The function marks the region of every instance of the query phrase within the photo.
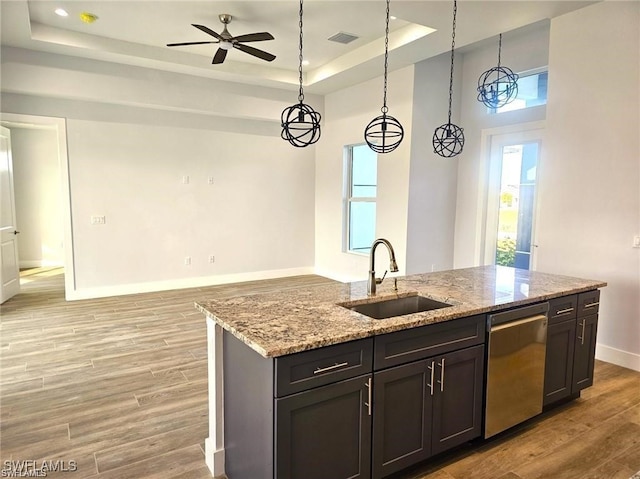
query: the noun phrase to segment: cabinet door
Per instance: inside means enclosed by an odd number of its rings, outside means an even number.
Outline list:
[[[368,406],[371,375],[365,375],[296,394],[275,400],[276,415],[275,446],[275,479],[368,479],[370,475],[371,423],[370,410]]]
[[[430,444],[433,377],[435,361],[431,360],[423,360],[374,373],[373,408],[373,478],[378,479],[428,458],[431,454]]]
[[[593,384],[593,378],[598,315],[594,314],[588,316],[578,317],[575,341],[574,364],[573,377],[572,392],[575,393]]]
[[[572,319],[558,323],[549,324],[547,332],[547,339],[545,367],[544,396],[543,405],[551,404],[556,401],[571,395],[572,386],[575,340],[576,336],[576,319]]]
[[[436,359],[435,382],[435,390],[433,408],[432,454],[436,454],[473,439],[481,436],[482,416],[482,403],[484,360],[484,346],[480,345],[444,355]]]

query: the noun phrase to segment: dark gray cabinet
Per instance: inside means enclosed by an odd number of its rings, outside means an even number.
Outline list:
[[[550,304],[545,371],[544,402],[545,406],[578,394],[583,389],[593,384],[593,377],[600,290],[594,290],[588,292],[563,297],[551,300]]]
[[[353,478],[368,479],[370,475],[371,423],[368,404],[371,375],[362,376],[276,399],[275,414],[275,450],[276,478],[281,479],[324,479],[331,478],[342,479]]]
[[[381,478],[417,463],[427,458],[480,436],[482,423],[482,400],[484,365],[484,316],[475,316],[448,323],[443,323],[385,335],[375,338],[374,367],[378,369],[390,364],[398,364],[398,358],[410,358],[414,361],[384,369],[376,370],[374,374],[372,478]]]
[[[433,361],[423,360],[377,372],[374,376],[373,453],[373,478],[380,478],[428,458],[431,454],[431,424],[433,399],[429,389]]]

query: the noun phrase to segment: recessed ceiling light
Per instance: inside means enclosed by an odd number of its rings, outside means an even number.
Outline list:
[[[63,17],[67,17],[69,15],[67,11],[61,8],[56,8],[54,12],[59,16]]]
[[[390,20],[395,20],[398,18],[395,16],[390,16]]]
[[[307,60],[303,60],[302,63],[303,66],[308,66],[310,62]]]

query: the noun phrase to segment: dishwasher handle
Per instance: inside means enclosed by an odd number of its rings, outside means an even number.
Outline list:
[[[545,315],[536,315],[530,317],[517,320],[491,327],[491,332],[494,332],[513,327],[516,327],[525,324],[539,321],[548,319]]]
[[[549,309],[549,302],[543,302],[512,309],[488,315],[487,318],[487,331],[489,331],[499,324],[506,323],[510,323],[525,318],[529,318],[538,315],[542,315],[547,316]]]

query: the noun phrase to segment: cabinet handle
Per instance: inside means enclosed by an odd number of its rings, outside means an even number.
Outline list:
[[[445,366],[445,358],[442,358],[442,362],[437,365],[441,367],[441,371],[440,380],[438,381],[440,384],[440,391],[443,392],[444,386]]]
[[[592,303],[586,304],[584,305],[584,309],[589,308],[600,305],[599,304],[599,301],[597,301]]]
[[[581,326],[580,326],[582,330],[581,332],[581,336],[577,339],[580,339],[581,343],[581,345],[584,345],[585,335],[585,331],[586,319],[583,319],[582,322]]]
[[[372,401],[372,390],[371,383],[372,379],[370,377],[365,384],[368,390],[368,401],[364,403],[366,407],[367,405],[368,411],[368,415],[371,416],[372,414],[372,405],[371,407]]]
[[[575,310],[574,309],[573,307],[569,308],[568,308],[556,311],[556,315],[564,314],[569,313]]]
[[[346,366],[348,366],[348,362],[345,362],[341,363],[335,363],[334,365],[323,368],[318,368],[313,372],[314,376],[315,374],[319,374],[333,370],[339,368]]]
[[[431,361],[431,365],[427,367],[430,371],[430,381],[428,385],[428,386],[430,390],[430,395],[433,396],[434,392],[434,378],[435,368],[434,361]]]

